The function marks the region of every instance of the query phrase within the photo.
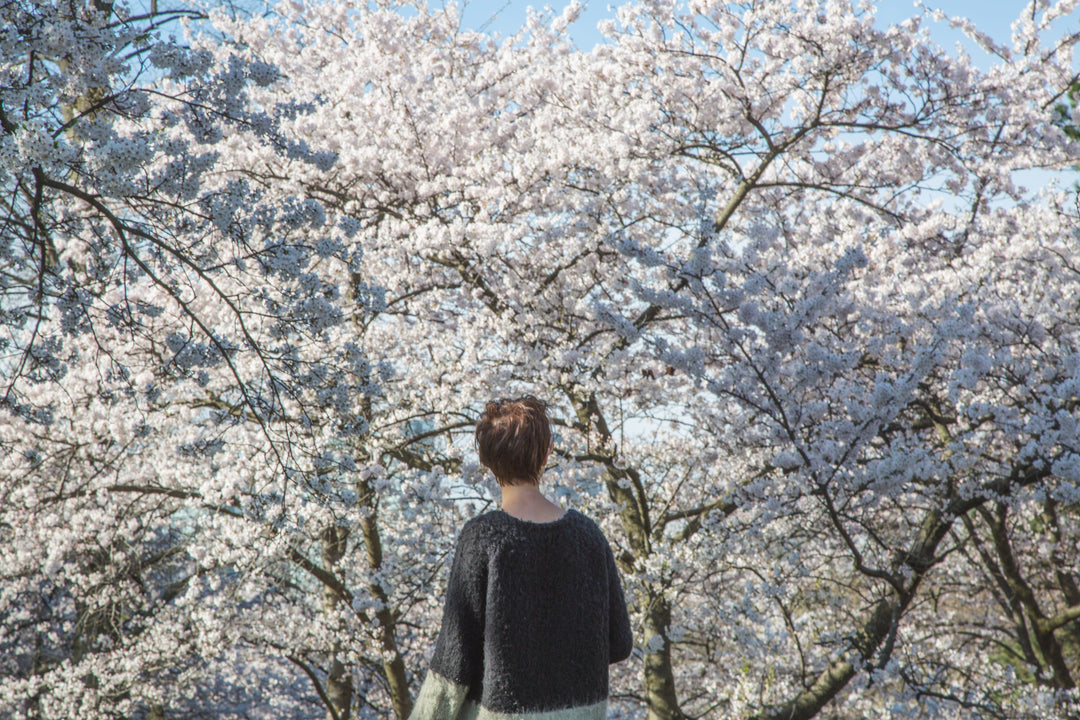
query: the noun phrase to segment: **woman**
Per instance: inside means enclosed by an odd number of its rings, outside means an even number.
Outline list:
[[[545,404],[530,396],[488,403],[475,431],[480,462],[496,475],[502,494],[501,508],[467,521],[459,536],[452,565],[442,623],[429,670],[410,720],[448,720],[462,718],[481,720],[601,720],[607,716],[608,665],[630,656],[632,635],[621,583],[607,540],[594,522],[575,510],[564,511],[541,494],[538,483],[553,445]]]

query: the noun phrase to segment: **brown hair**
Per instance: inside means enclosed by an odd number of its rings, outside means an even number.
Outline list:
[[[475,438],[481,463],[493,472],[501,485],[538,484],[551,446],[551,432],[545,403],[530,395],[514,399],[502,399],[488,402],[476,427]]]

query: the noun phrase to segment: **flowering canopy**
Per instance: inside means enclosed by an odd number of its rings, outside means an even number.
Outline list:
[[[1066,169],[1080,161],[1080,148],[1061,127],[1061,104],[1077,81],[1073,35],[1049,32],[1077,3],[1032,3],[1005,45],[958,21],[990,59],[981,63],[932,42],[923,17],[881,29],[871,7],[840,1],[638,2],[622,7],[593,52],[578,51],[565,33],[581,8],[534,16],[509,39],[462,29],[454,9],[385,2],[283,2],[265,17],[210,15],[215,32],[184,48],[155,34],[170,13],[133,17],[119,5],[19,1],[4,7],[2,114],[4,385],[0,488],[0,708],[14,717],[407,717],[433,638],[454,528],[496,496],[467,439],[488,398],[532,392],[551,403],[557,443],[544,480],[553,495],[602,521],[626,578],[637,633],[634,659],[613,671],[613,711],[624,717],[1070,717],[1080,668],[1080,436],[1080,243],[1075,191],[1021,187],[1018,171]]]

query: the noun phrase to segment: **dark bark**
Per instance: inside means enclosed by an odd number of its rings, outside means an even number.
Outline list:
[[[342,643],[336,641],[329,662],[325,690],[325,701],[328,705],[327,712],[327,720],[350,720],[353,694],[353,678],[345,666],[338,658]],[[324,529],[321,535],[322,559],[323,567],[332,573],[334,567],[345,554],[349,534],[346,528],[331,525]],[[333,587],[323,584],[323,606],[329,617],[341,596]]]
[[[647,498],[640,474],[633,468],[621,468],[616,465],[612,434],[595,396],[584,396],[571,387],[565,391],[573,404],[579,425],[587,435],[596,430],[600,443],[591,456],[603,464],[605,485],[611,498],[619,508],[620,519],[630,545],[630,559],[624,558],[624,565],[632,567],[637,560],[648,558],[652,553],[652,525]],[[638,599],[644,609],[642,630],[645,645],[656,647],[656,651],[645,654],[643,664],[647,720],[681,720],[686,717],[680,707],[674,674],[671,644],[668,635],[671,623],[671,606],[665,595],[665,586],[644,588]]]
[[[374,613],[379,622],[379,641],[383,659],[382,669],[390,691],[392,707],[398,720],[405,720],[412,711],[413,701],[408,685],[405,664],[396,640],[397,614],[393,611],[389,597],[380,583],[371,581],[369,588],[370,594],[380,602],[380,609]],[[369,566],[372,571],[381,570],[383,558],[381,539],[378,527],[378,511],[374,492],[366,481],[360,480],[358,484],[360,502],[371,510],[361,521],[361,533]]]
[[[886,663],[892,650],[891,641],[904,614],[917,595],[925,575],[936,564],[938,547],[956,520],[987,502],[986,498],[1008,496],[1014,488],[1030,485],[1048,476],[1051,463],[1043,462],[1037,467],[1016,467],[1010,475],[987,483],[983,492],[973,497],[963,498],[954,495],[943,508],[926,511],[919,530],[907,551],[897,553],[891,568],[894,578],[859,628],[852,634],[849,648],[818,673],[811,683],[786,702],[755,714],[752,720],[809,720],[817,715],[867,663],[880,667]]]

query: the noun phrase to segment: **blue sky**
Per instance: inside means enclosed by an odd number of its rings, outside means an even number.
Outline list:
[[[962,16],[974,21],[979,28],[1003,44],[1009,46],[1010,24],[1032,3],[1021,0],[925,0],[925,6],[940,9],[950,16]],[[508,35],[522,25],[528,6],[541,7],[548,3],[558,13],[570,0],[530,2],[519,0],[472,0],[464,4],[464,23],[466,27]],[[571,34],[581,49],[588,49],[605,38],[596,30],[597,22],[614,16],[615,10],[621,3],[608,0],[583,0],[586,7],[581,17],[571,30]],[[882,0],[878,5],[877,17],[882,25],[898,22],[921,12],[912,0]],[[947,23],[930,23],[932,36],[946,48],[951,49],[958,41],[963,43],[978,64],[981,52],[968,42],[959,31],[951,29]],[[1063,33],[1067,27],[1080,27],[1080,12],[1060,20],[1054,28]]]

